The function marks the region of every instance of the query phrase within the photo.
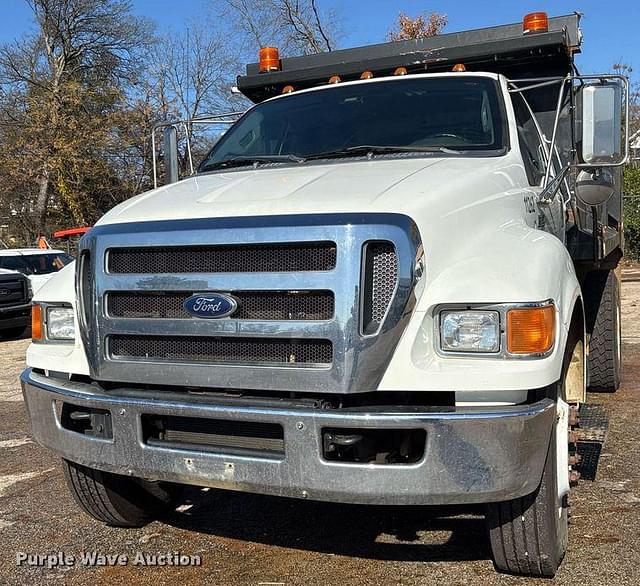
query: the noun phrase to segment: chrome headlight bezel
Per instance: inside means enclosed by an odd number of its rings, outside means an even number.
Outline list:
[[[480,303],[476,304],[441,304],[435,307],[433,312],[434,346],[436,354],[444,358],[469,358],[486,359],[491,358],[498,359],[521,360],[541,359],[550,356],[556,348],[558,340],[558,326],[559,320],[557,314],[558,310],[555,302],[551,299],[538,302],[523,302],[487,304]],[[499,350],[495,352],[466,351],[448,350],[442,347],[442,314],[449,312],[466,312],[497,312],[499,316],[500,340]],[[554,338],[551,347],[545,352],[525,354],[510,353],[507,348],[507,315],[510,310],[515,309],[540,308],[553,307],[556,315],[554,327]]]

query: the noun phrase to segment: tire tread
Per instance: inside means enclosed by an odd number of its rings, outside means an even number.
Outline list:
[[[619,299],[619,281],[614,270],[600,271],[592,279],[588,286],[591,302],[587,307],[588,317],[593,323],[588,355],[589,391],[614,392],[618,389],[620,382],[620,366],[617,362],[616,339],[616,324]],[[598,289],[603,290],[600,298],[597,293]],[[596,295],[592,294],[595,289]]]

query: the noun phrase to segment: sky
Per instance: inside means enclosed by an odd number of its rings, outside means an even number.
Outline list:
[[[584,15],[581,25],[584,35],[583,54],[577,58],[578,68],[583,74],[609,72],[614,63],[622,62],[634,66],[633,78],[640,79],[640,0],[579,1],[557,0],[553,2],[545,0],[334,0],[317,0],[321,9],[336,11],[342,26],[341,48],[382,42],[401,10],[412,17],[424,11],[447,14],[449,22],[444,32],[453,32],[521,21],[525,13],[544,10],[552,17],[577,11]],[[205,0],[131,0],[135,13],[149,17],[157,22],[160,30],[180,29],[191,21],[202,19],[213,2]],[[30,29],[31,15],[25,0],[0,0],[0,43],[11,42]]]

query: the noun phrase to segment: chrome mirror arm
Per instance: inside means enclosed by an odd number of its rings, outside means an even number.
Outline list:
[[[562,184],[571,167],[570,165],[567,165],[561,169],[559,173],[546,182],[546,184],[538,196],[538,204],[543,204],[548,205],[552,203],[558,190]]]

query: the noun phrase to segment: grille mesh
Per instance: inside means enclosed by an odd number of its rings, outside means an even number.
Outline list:
[[[13,279],[11,280],[0,280],[0,305],[9,304],[27,303],[26,281],[18,279]]]
[[[398,259],[394,245],[389,242],[370,242],[366,248],[365,269],[363,295],[363,332],[367,334],[376,332],[382,322],[394,294],[398,278]]]
[[[273,291],[253,292],[232,292],[233,296],[238,300],[238,309],[231,319],[250,320],[330,320],[334,313],[334,297],[332,291]],[[111,292],[106,299],[109,316],[123,318],[155,318],[190,319],[191,317],[183,308],[184,302],[192,293],[151,293]]]
[[[148,248],[118,248],[110,249],[108,257],[108,268],[111,273],[130,273],[141,274],[241,272],[246,273],[271,272],[325,271],[335,269],[336,259],[336,245],[332,242],[306,242],[291,244],[272,244],[225,246],[203,246]]]
[[[220,363],[295,364],[330,364],[332,360],[332,345],[329,340],[307,339],[271,339],[234,337],[158,336],[129,336],[113,335],[108,338],[108,347],[113,358],[128,359],[142,359],[199,363]]]
[[[372,305],[371,316],[373,321],[379,323],[382,321],[393,295],[395,288],[398,274],[397,257],[395,249],[391,243],[376,243],[371,246],[370,254],[373,256],[373,272],[372,279],[373,283],[372,294]]]

